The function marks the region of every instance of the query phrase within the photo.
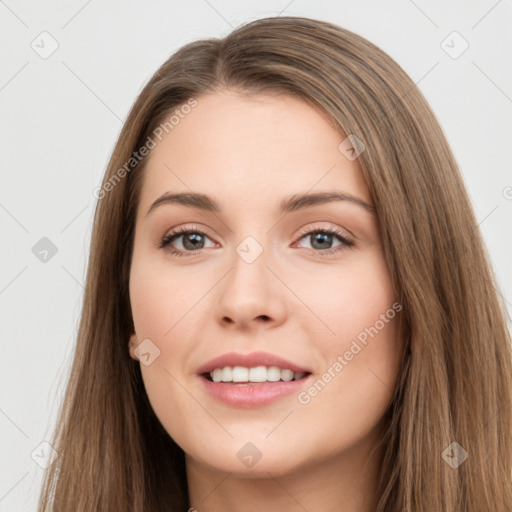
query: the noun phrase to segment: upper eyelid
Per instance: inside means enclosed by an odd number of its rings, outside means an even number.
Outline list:
[[[195,224],[191,226],[184,225],[186,226],[181,225],[167,230],[164,236],[171,235],[188,233],[189,232],[202,232],[208,235],[209,229]],[[345,231],[350,234],[349,231],[344,228],[334,227],[317,224],[315,225],[307,225],[299,230],[298,234],[309,233],[316,230],[318,231],[332,229],[339,229]]]
[[[349,231],[345,228],[341,228],[340,226],[334,226],[330,225],[324,226],[317,224],[315,225],[310,225],[305,227],[300,230],[299,234],[306,235],[316,231],[331,231],[333,230],[342,232],[343,236],[348,239],[348,238],[355,239],[354,235]],[[343,232],[347,232],[346,236]]]

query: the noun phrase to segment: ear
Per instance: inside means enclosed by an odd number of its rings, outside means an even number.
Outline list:
[[[129,349],[130,357],[135,360],[139,361],[134,352],[135,349],[138,344],[137,341],[136,334],[134,333],[130,336],[129,341]]]

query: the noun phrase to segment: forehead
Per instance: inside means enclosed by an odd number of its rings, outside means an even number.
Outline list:
[[[151,152],[144,173],[140,206],[145,211],[155,199],[167,191],[197,191],[216,197],[222,203],[227,203],[239,208],[261,208],[272,202],[276,204],[283,197],[311,190],[340,190],[357,196],[371,204],[371,198],[358,162],[349,160],[337,147],[347,136],[332,121],[326,113],[297,98],[281,95],[265,95],[243,96],[231,90],[197,97],[197,105],[166,133]]]

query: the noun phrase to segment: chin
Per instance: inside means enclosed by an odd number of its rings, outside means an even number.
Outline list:
[[[208,466],[213,470],[226,473],[230,473],[241,478],[267,478],[271,475],[275,477],[285,475],[293,472],[297,470],[301,467],[301,462],[293,457],[297,455],[297,449],[291,446],[289,450],[275,450],[270,448],[266,448],[259,449],[249,442],[235,442],[233,447],[222,447],[216,446],[215,452],[203,453],[197,452],[193,455],[187,454],[188,460],[193,459],[197,463]]]

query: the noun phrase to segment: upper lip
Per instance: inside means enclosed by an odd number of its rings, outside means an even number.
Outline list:
[[[282,369],[289,369],[295,372],[303,372],[311,373],[308,369],[302,367],[288,360],[274,354],[259,351],[246,354],[234,353],[234,352],[223,354],[207,362],[198,368],[198,374],[202,374],[211,372],[216,368],[223,368],[227,366],[240,366],[250,368],[261,366],[276,366]]]

